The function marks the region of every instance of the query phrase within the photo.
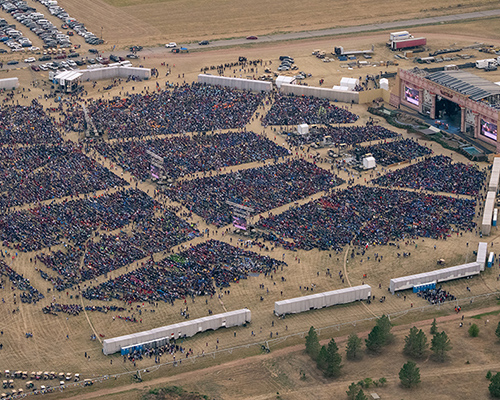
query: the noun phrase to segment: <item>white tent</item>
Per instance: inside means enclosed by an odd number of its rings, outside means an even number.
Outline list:
[[[278,88],[280,88],[283,83],[288,84],[294,84],[296,80],[296,77],[282,76],[281,75],[276,78],[275,83]]]
[[[297,133],[301,135],[303,135],[309,133],[309,125],[307,124],[301,124],[297,125]]]
[[[289,314],[299,313],[313,309],[318,309],[339,304],[344,304],[356,301],[369,299],[368,298],[371,294],[371,287],[367,284],[343,289],[311,295],[275,302],[275,306],[274,313],[279,316]]]
[[[183,322],[133,334],[103,340],[103,354],[108,355],[118,352],[123,348],[158,341],[162,341],[184,337],[190,337],[199,332],[218,329],[222,327],[230,327],[239,326],[251,321],[251,313],[249,309],[238,310],[197,319],[190,321]]]
[[[388,79],[384,78],[382,78],[379,80],[380,88],[388,91],[389,89],[389,83]]]
[[[350,91],[351,90],[355,90],[353,89],[359,84],[359,80],[360,79],[343,77],[340,82],[340,86],[348,87]]]
[[[363,168],[366,169],[371,169],[376,167],[376,162],[375,158],[371,156],[372,157],[364,157],[363,160]]]

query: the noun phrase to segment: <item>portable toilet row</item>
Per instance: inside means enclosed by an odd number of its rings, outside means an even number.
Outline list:
[[[488,259],[488,263],[487,264],[488,268],[492,268],[493,267],[495,255],[494,252],[490,252]]]
[[[492,226],[497,226],[498,210],[499,209],[495,208],[493,214]]]
[[[417,293],[422,291],[431,290],[436,288],[436,283],[434,280],[434,282],[418,285],[413,286],[413,293]]]

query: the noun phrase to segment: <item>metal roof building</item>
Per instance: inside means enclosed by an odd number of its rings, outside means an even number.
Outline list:
[[[436,72],[426,76],[426,79],[451,89],[462,94],[469,96],[470,99],[477,101],[493,97],[494,102],[500,100],[500,87],[493,82],[468,72],[457,70],[459,71],[444,71]]]

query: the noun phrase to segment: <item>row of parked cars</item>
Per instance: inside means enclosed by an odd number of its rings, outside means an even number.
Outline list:
[[[276,69],[279,71],[289,71],[290,69],[295,70],[299,68],[295,66],[293,66],[294,62],[294,59],[291,57],[287,56],[280,56],[281,65]]]
[[[84,24],[69,16],[69,14],[62,7],[57,4],[57,0],[37,0],[42,4],[46,6],[51,14],[56,16],[64,21],[63,29],[73,29],[76,33],[84,38],[87,43],[94,45],[98,45],[103,43],[103,40],[99,38],[94,34],[90,31],[87,30]]]
[[[51,22],[45,18],[44,14],[37,12],[35,8],[31,7],[23,0],[0,0],[0,3],[3,9],[11,14],[14,19],[24,25],[39,37],[44,43],[44,47],[71,47],[71,42],[69,36],[61,31]],[[23,37],[21,32],[15,29],[9,28],[9,30],[4,30],[5,34],[15,39],[20,43],[21,47],[29,47],[33,45],[28,38]],[[7,41],[7,45],[12,48]]]

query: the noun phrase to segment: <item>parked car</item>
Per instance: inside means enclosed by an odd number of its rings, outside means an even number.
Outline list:
[[[14,65],[19,64],[19,62],[15,60],[11,60],[7,62],[7,65]]]
[[[33,57],[28,57],[30,58],[27,58],[23,61],[26,63],[31,63],[36,61],[37,60]]]
[[[172,48],[177,47],[177,44],[175,42],[172,42],[165,44],[165,47],[168,48]]]
[[[89,49],[89,52],[92,53],[97,54],[98,52],[98,50],[93,48]]]
[[[256,36],[249,36],[245,38],[248,40],[256,40],[259,38]]]
[[[40,70],[39,66],[35,65],[31,65],[31,69],[36,72],[40,71]]]
[[[199,45],[209,45],[210,42],[207,40],[203,40],[199,42]]]
[[[138,59],[138,56],[135,54],[127,54],[127,58],[134,59]]]

